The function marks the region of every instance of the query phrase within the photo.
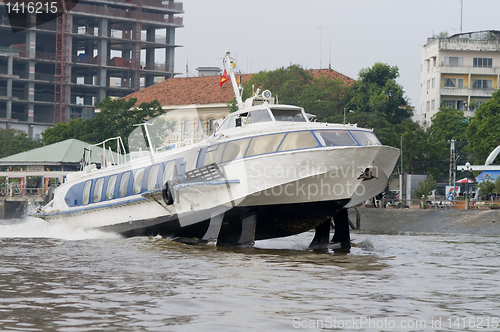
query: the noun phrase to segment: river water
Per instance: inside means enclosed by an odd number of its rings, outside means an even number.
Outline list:
[[[376,331],[500,330],[500,238],[495,236],[451,234],[375,234],[352,232],[353,242],[357,245],[348,253],[336,253],[332,251],[311,251],[306,248],[315,233],[309,232],[293,237],[256,242],[255,248],[223,248],[184,245],[167,239],[142,237],[128,239],[112,234],[74,229],[33,219],[0,221],[0,331],[261,331],[314,330]]]

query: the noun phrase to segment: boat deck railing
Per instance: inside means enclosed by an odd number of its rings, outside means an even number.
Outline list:
[[[155,152],[157,153],[175,149],[188,146],[193,145],[193,140],[190,138],[189,138],[182,141],[169,144],[165,146],[162,146],[158,148],[156,148]]]
[[[146,157],[153,153],[153,154],[172,150],[193,145],[193,140],[189,138],[182,141],[169,144],[155,149],[154,152],[150,150],[142,150],[140,147],[138,151],[131,151],[127,154],[121,137],[114,137],[93,145],[90,145],[88,149],[85,149],[84,154],[82,170],[92,164],[92,151],[97,151],[92,147],[98,147],[102,149],[102,153],[99,154],[102,169],[111,166],[118,165],[137,159]],[[111,149],[111,145],[114,140],[116,147],[118,147],[116,152]]]
[[[84,154],[84,161],[82,169],[88,166],[92,163],[92,147],[102,148],[102,155],[99,155],[101,164],[101,168],[105,168],[109,166],[115,165],[119,165],[127,162],[127,154],[121,137],[115,137],[107,139],[102,142],[89,146],[89,149],[85,149]],[[106,143],[116,141],[116,152],[112,151],[110,144],[106,147]]]

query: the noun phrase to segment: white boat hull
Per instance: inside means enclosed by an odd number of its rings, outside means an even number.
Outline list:
[[[210,220],[215,215],[224,215],[223,220],[228,230],[220,234],[239,234],[235,229],[241,228],[241,220],[251,214],[256,216],[255,239],[285,236],[300,233],[316,227],[332,217],[342,208],[356,205],[384,190],[399,150],[384,146],[358,147],[334,147],[288,152],[235,160],[219,167],[227,180],[235,180],[239,182],[215,186],[194,186],[177,189],[175,204],[167,205],[163,199],[161,191],[118,199],[111,205],[107,202],[97,203],[82,209],[77,207],[58,213],[45,215],[43,219],[69,223],[79,227],[100,229],[117,232],[127,236],[138,235],[153,235],[193,237],[201,237],[207,230]],[[374,178],[365,179],[362,174],[367,167],[371,169]]]

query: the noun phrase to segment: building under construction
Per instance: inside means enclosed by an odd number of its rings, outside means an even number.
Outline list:
[[[107,97],[122,97],[140,89],[154,84],[155,80],[174,77],[175,29],[182,26],[183,3],[163,0],[79,0],[77,4],[56,19],[42,24],[35,14],[26,14],[27,29],[13,33],[4,3],[0,0],[0,128],[9,127],[26,131],[29,137],[38,138],[44,129],[58,122],[66,122],[74,118],[91,118],[95,111],[95,104]]]

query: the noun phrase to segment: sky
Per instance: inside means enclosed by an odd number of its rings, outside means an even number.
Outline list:
[[[187,65],[190,76],[197,76],[196,67],[213,66],[222,68],[222,60],[218,59],[229,50],[243,73],[256,73],[263,70],[271,70],[297,63],[306,69],[328,68],[330,63],[333,69],[356,80],[361,69],[372,67],[377,61],[399,67],[400,76],[397,80],[405,91],[411,105],[415,107],[415,112],[420,113],[420,82],[421,50],[428,37],[446,31],[450,34],[460,33],[461,21],[463,32],[482,30],[500,30],[498,15],[500,11],[500,0],[303,0],[178,0],[184,4],[183,27],[176,30],[176,44],[182,46],[175,50],[175,71],[185,77]],[[463,15],[461,15],[461,1],[463,1]]]

